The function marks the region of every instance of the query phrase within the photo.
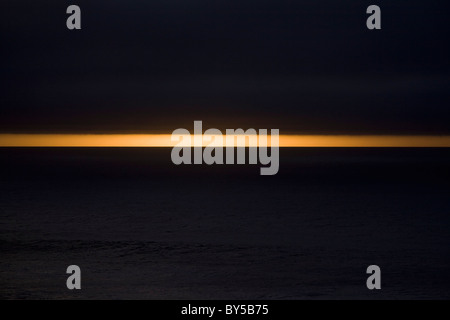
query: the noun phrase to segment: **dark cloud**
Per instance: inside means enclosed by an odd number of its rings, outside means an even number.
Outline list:
[[[450,133],[450,82],[448,4],[442,1],[376,1],[382,9],[382,31],[369,31],[365,26],[367,1],[272,1],[229,0],[225,1],[190,0],[138,1],[16,1],[1,2],[1,88],[0,127],[2,132],[25,132],[170,131],[181,126],[191,126],[194,119],[205,120],[208,127],[277,127],[288,132],[415,133]],[[65,10],[69,4],[78,4],[82,9],[82,31],[68,31],[65,26]]]

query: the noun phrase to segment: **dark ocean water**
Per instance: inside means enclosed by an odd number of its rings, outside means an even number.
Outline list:
[[[17,299],[85,298],[202,299],[450,299],[450,149],[321,149],[280,149],[280,172],[274,176],[259,176],[259,165],[174,166],[170,159],[170,148],[0,148],[0,298]],[[66,267],[73,264],[80,266],[82,273],[82,290],[72,292],[66,288]],[[374,263],[382,269],[382,290],[371,291],[366,288],[366,268]]]

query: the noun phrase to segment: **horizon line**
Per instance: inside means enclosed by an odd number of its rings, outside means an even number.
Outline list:
[[[0,147],[172,147],[176,146],[187,147],[194,147],[193,141],[194,135],[190,135],[190,143],[179,144],[177,141],[171,141],[172,134],[0,134]],[[420,148],[433,147],[450,147],[450,136],[426,135],[313,135],[281,134],[279,137],[279,147],[416,147]],[[238,141],[236,144],[228,145],[225,141],[226,134],[222,134],[222,142],[214,140],[212,144],[210,142],[202,141],[201,147],[259,147],[258,137],[247,136],[246,142]],[[267,134],[268,146],[270,147],[271,134]]]

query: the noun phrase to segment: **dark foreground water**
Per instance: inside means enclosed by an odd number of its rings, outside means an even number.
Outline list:
[[[352,298],[375,299],[450,299],[450,149],[281,149],[280,173],[275,176],[259,176],[259,166],[174,166],[170,159],[170,149],[46,148],[2,148],[0,154],[0,298],[27,299],[70,298],[223,299],[337,299]],[[82,290],[72,292],[66,288],[66,267],[73,264],[80,266],[82,273]],[[366,288],[366,268],[374,263],[382,269],[382,290],[371,291]]]

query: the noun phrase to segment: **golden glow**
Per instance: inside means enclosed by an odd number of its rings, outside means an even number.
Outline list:
[[[171,135],[125,134],[44,134],[0,134],[0,146],[5,147],[167,147],[171,143],[170,139]]]
[[[172,147],[178,144],[178,140],[171,141],[171,134],[88,134],[84,135],[80,134],[0,134],[0,147]],[[279,135],[279,147],[450,147],[450,136],[426,136],[400,135],[396,136],[392,135],[305,135]],[[219,139],[213,139],[213,143],[203,141],[203,146],[225,146],[225,136],[219,137]],[[248,138],[244,145],[241,141],[237,146],[257,146],[257,143],[249,143]],[[193,142],[193,134],[187,139]],[[268,135],[268,141],[270,147],[270,135]],[[189,143],[182,144],[182,146],[189,146]]]

